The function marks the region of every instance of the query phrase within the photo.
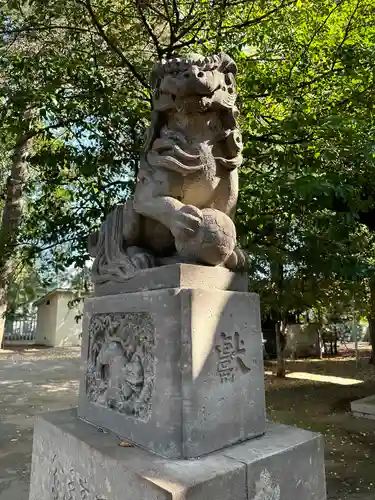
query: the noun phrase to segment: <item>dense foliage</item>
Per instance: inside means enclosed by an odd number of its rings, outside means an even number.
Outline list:
[[[279,320],[290,312],[312,308],[328,313],[335,300],[349,305],[360,315],[371,314],[369,289],[373,280],[375,212],[374,86],[375,4],[361,0],[152,0],[35,0],[31,2],[3,2],[0,18],[3,33],[0,50],[0,136],[5,159],[25,131],[25,111],[30,111],[27,131],[34,139],[29,158],[22,221],[17,225],[15,247],[20,258],[31,263],[40,255],[61,268],[74,263],[81,268],[87,259],[86,237],[112,207],[132,192],[142,141],[150,110],[150,91],[148,76],[153,60],[194,50],[206,53],[225,49],[239,64],[238,82],[245,150],[237,224],[239,240],[251,253],[251,287],[261,292],[264,311]]]

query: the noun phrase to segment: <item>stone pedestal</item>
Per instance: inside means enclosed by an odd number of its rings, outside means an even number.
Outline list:
[[[370,419],[375,420],[375,396],[371,396],[355,401],[351,402],[351,410],[354,416],[366,418]]]
[[[172,288],[103,296],[87,300],[85,304],[82,353],[85,364],[85,370],[80,392],[78,415],[85,420],[109,430],[142,447],[169,458],[188,458],[197,457],[247,439],[261,435],[265,432],[264,376],[259,301],[257,294],[218,290],[224,278],[234,274],[222,269],[217,269],[216,282],[213,268],[203,268],[200,274],[195,271],[198,266],[167,266],[174,271],[175,281],[170,280]],[[201,288],[201,280],[208,269],[211,274],[211,290]],[[188,272],[189,267],[195,269],[191,277]],[[184,287],[184,276],[190,288]]]
[[[217,267],[203,266],[188,264],[171,264],[163,266],[139,271],[124,282],[114,283],[108,283],[95,286],[95,296],[112,295],[134,292],[165,289],[172,288],[196,288],[208,290],[223,290],[244,292],[248,292],[248,276],[244,273],[234,273],[223,267]]]
[[[323,445],[321,436],[291,427],[266,422],[262,342],[258,295],[246,292],[246,277],[225,270],[196,266],[177,265],[148,271],[123,284],[100,289],[100,295],[85,301],[82,354],[84,370],[80,391],[78,413],[70,410],[47,414],[35,426],[30,500],[318,500],[326,500],[324,470]],[[144,291],[147,280],[151,286]]]
[[[30,500],[63,500],[67,499],[102,500],[299,500],[326,500],[322,436],[283,425],[269,424],[265,436],[233,446],[198,459],[188,460],[169,460],[140,449],[119,446],[119,439],[111,433],[104,433],[77,418],[74,409],[51,413],[38,420],[35,427],[30,495]]]

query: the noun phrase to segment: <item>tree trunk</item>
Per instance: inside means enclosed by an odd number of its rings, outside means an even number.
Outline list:
[[[23,211],[24,200],[23,199],[25,182],[27,170],[27,158],[31,150],[32,144],[32,134],[30,133],[31,111],[26,111],[23,117],[26,126],[23,134],[19,136],[15,146],[12,159],[10,176],[8,177],[5,196],[5,200],[0,229],[0,333],[0,345],[1,347],[4,332],[5,316],[7,305],[7,289],[13,273],[13,260],[16,249],[17,235]]]
[[[0,294],[0,351],[3,347],[4,333],[5,321],[6,303],[1,296],[3,294]]]
[[[286,344],[285,339],[286,321],[282,321],[282,317],[286,315],[282,311],[282,296],[284,277],[283,263],[276,261],[270,262],[271,274],[271,279],[275,287],[276,303],[271,316],[275,322],[276,349],[277,357],[277,363],[276,376],[284,378],[286,374],[285,361],[285,352]]]
[[[372,348],[370,358],[370,363],[375,365],[375,279],[370,280],[370,312],[368,320],[369,324],[369,340]]]
[[[286,324],[281,322],[282,321],[277,321],[275,325],[276,340],[277,360],[277,365],[276,376],[281,378],[285,378],[286,374],[285,349],[286,345],[285,336]]]
[[[317,354],[319,358],[319,359],[323,359],[323,349],[321,332],[321,328],[318,328],[317,333]]]
[[[318,305],[317,314],[317,354],[320,359],[323,359],[323,342],[322,337],[323,323],[323,319],[321,310],[319,306]]]

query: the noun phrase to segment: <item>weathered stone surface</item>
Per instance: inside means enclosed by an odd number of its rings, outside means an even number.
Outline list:
[[[155,64],[150,84],[153,90],[153,111],[141,161],[133,200],[117,206],[108,215],[99,232],[92,235],[89,240],[89,251],[95,259],[92,270],[93,281],[98,284],[123,282],[140,270],[160,265],[164,258],[176,256],[183,260],[188,259],[193,262],[215,266],[223,265],[232,270],[244,269],[246,261],[245,253],[236,246],[236,230],[233,222],[238,196],[238,168],[241,164],[243,144],[237,121],[236,92],[235,77],[237,70],[235,62],[226,53],[209,57],[191,55],[181,59],[177,58]]]
[[[140,449],[119,446],[119,439],[111,433],[98,432],[97,428],[78,419],[74,409],[46,414],[36,422],[34,437],[30,495],[29,500],[225,500],[325,500],[324,471],[321,436],[284,425],[269,424],[266,435],[198,459],[188,460],[168,460]]]
[[[151,415],[151,402],[154,385],[154,331],[153,320],[150,314],[145,312],[127,312],[125,313],[103,313],[95,314],[90,318],[89,327],[89,353],[86,365],[86,395],[89,401],[110,409],[116,412],[132,416],[141,421],[147,422]]]
[[[171,288],[197,288],[209,290],[223,290],[244,292],[248,292],[248,278],[246,273],[234,273],[225,268],[221,267],[202,266],[191,264],[181,264],[177,263],[149,269],[141,270],[125,281],[116,283],[112,282],[95,285],[95,296],[110,295],[114,295],[124,293]]]
[[[373,420],[375,420],[375,414],[365,413],[354,411],[352,411],[353,416],[359,418],[365,418]]]
[[[371,396],[355,401],[351,402],[351,409],[354,415],[354,416],[372,419],[375,419],[375,396]]]
[[[196,457],[264,433],[265,426],[264,378],[259,306],[259,297],[255,294],[234,292],[182,289],[168,289],[94,298],[86,300],[83,328],[83,356],[86,366],[79,397],[79,416],[159,454],[172,458],[185,458]]]
[[[185,499],[194,500],[210,499],[221,500],[246,500],[245,465],[219,454],[214,454],[194,461],[171,461],[137,448],[120,447],[118,438],[110,433],[99,432],[95,427],[77,419],[74,409],[49,414],[38,420],[35,426],[30,494],[29,500],[181,500]]]
[[[326,494],[324,459],[324,445],[322,436],[308,431],[288,426],[268,422],[266,434],[260,438],[254,439],[222,451],[224,455],[245,464],[247,469],[248,500],[326,500]]]

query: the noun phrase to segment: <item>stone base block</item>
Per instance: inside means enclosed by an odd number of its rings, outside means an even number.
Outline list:
[[[181,288],[166,289],[98,297],[85,300],[82,353],[85,364],[84,376],[79,395],[79,417],[124,437],[137,445],[169,458],[194,458],[265,433],[265,411],[263,353],[260,319],[259,297],[255,294],[227,291]]]
[[[95,296],[122,294],[141,291],[174,288],[197,288],[209,290],[223,290],[244,292],[248,292],[248,277],[246,273],[238,273],[232,272],[223,267],[216,267],[177,263],[139,271],[125,281],[117,283],[111,282],[95,286]]]
[[[361,417],[375,420],[375,396],[370,396],[359,400],[355,401],[351,403],[351,408],[353,415],[357,417]]]
[[[30,496],[29,500],[181,500],[326,500],[324,469],[323,444],[321,436],[291,427],[270,423],[264,436],[197,459],[189,460],[171,460],[162,458],[141,449],[121,446],[118,438],[110,433],[99,432],[97,428],[78,419],[74,410],[66,410],[48,414],[37,421],[34,433]]]

